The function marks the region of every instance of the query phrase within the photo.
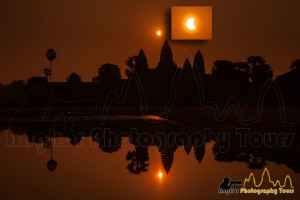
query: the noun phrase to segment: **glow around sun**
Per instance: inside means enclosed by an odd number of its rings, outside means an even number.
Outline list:
[[[189,30],[193,30],[197,28],[196,27],[194,24],[195,18],[189,18],[186,22],[186,26]]]

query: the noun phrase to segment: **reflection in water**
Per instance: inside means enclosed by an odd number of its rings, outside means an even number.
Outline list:
[[[55,171],[56,167],[57,167],[57,163],[53,158],[53,148],[52,143],[52,139],[50,136],[50,141],[48,141],[45,143],[45,147],[48,148],[50,147],[51,151],[51,159],[48,161],[47,166],[48,170],[52,172]]]
[[[136,147],[134,151],[129,151],[126,157],[126,160],[131,162],[127,165],[127,169],[128,169],[130,173],[137,174],[139,174],[143,172],[147,172],[148,170],[149,163],[148,148],[144,147]]]
[[[162,179],[163,175],[162,172],[159,172],[158,174],[158,178],[161,179]]]
[[[94,142],[98,143],[98,147],[104,152],[110,153],[117,152],[122,146],[122,138],[128,137],[131,144],[135,146],[135,150],[129,151],[126,156],[126,160],[128,163],[126,167],[131,174],[139,174],[147,172],[151,161],[149,158],[148,148],[155,145],[160,153],[162,165],[167,175],[172,167],[174,159],[174,155],[178,147],[183,147],[188,156],[193,149],[195,157],[200,165],[205,155],[205,146],[207,142],[214,141],[213,153],[216,161],[225,162],[232,162],[234,161],[247,163],[250,169],[261,169],[266,166],[267,161],[285,164],[296,172],[300,169],[299,164],[297,160],[298,156],[295,152],[287,148],[267,148],[263,146],[258,148],[252,148],[248,146],[241,148],[239,142],[234,134],[232,137],[220,144],[216,136],[208,135],[203,133],[195,134],[187,128],[168,120],[163,120],[159,117],[151,116],[138,117],[128,116],[124,118],[118,116],[116,117],[107,117],[105,126],[99,126],[98,120],[87,120],[89,121],[80,120],[75,122],[66,120],[44,121],[37,126],[36,122],[15,123],[11,130],[16,134],[27,134],[28,140],[32,143],[44,143],[46,148],[50,148],[51,152],[51,157],[47,164],[49,171],[53,171],[57,168],[57,163],[53,158],[53,147],[61,145],[58,138],[68,137],[72,146],[78,145],[83,137],[91,137]],[[222,151],[225,143],[228,147],[226,151]],[[54,138],[55,144],[52,143]]]

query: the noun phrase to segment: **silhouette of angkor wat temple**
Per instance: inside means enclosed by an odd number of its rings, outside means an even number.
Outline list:
[[[149,68],[146,56],[142,48],[137,56],[129,57],[126,63],[128,67],[126,71],[127,79],[122,79],[120,69],[117,65],[109,63],[102,65],[98,70],[98,76],[93,78],[91,82],[82,82],[80,76],[73,72],[67,79],[67,82],[48,82],[47,77],[33,77],[28,79],[26,96],[26,100],[29,105],[48,105],[55,100],[56,104],[62,104],[66,106],[71,102],[86,105],[89,101],[82,102],[84,99],[95,102],[99,105],[115,104],[122,105],[133,105],[137,106],[174,104],[179,105],[202,105],[206,102],[226,103],[228,99],[233,97],[235,102],[244,103],[252,103],[257,104],[259,98],[263,98],[264,103],[277,103],[282,96],[286,103],[299,103],[300,98],[299,93],[294,94],[299,88],[299,78],[300,60],[294,61],[291,67],[291,71],[272,80],[273,74],[271,68],[261,56],[250,56],[246,62],[238,62],[234,63],[226,60],[216,60],[212,69],[212,74],[205,73],[204,59],[199,49],[191,63],[187,57],[182,67],[178,67],[173,60],[173,54],[167,39],[161,50],[160,59],[156,68]]]
[[[74,75],[73,78],[69,78],[67,82],[48,82],[47,77],[33,77],[28,79],[27,90],[27,100],[29,104],[34,104],[45,105],[49,103],[49,98],[54,99],[59,99],[66,102],[75,101],[79,101],[83,99],[91,99],[95,100],[100,104],[104,104],[108,100],[109,96],[120,104],[135,105],[141,101],[145,102],[150,105],[160,105],[165,104],[171,100],[176,100],[176,103],[189,104],[196,104],[199,99],[199,89],[203,86],[202,84],[210,79],[211,75],[205,74],[204,60],[200,51],[197,52],[192,66],[187,58],[182,68],[178,68],[174,61],[172,52],[167,40],[166,40],[162,48],[159,62],[156,68],[149,68],[146,56],[142,48],[138,55],[130,58],[127,62],[129,68],[126,72],[128,79],[122,79],[120,69],[117,65],[109,63],[102,65],[98,70],[98,76],[94,78],[92,82],[82,82],[79,78]]]

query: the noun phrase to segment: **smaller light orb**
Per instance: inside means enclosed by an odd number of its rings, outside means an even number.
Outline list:
[[[158,178],[161,179],[162,179],[163,175],[162,172],[159,172],[158,174]]]
[[[158,30],[157,33],[158,36],[161,36],[161,30]]]

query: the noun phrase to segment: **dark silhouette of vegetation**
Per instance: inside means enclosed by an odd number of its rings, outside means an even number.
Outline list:
[[[130,173],[136,174],[140,174],[143,172],[147,172],[148,170],[149,163],[148,148],[144,147],[136,147],[136,150],[130,151],[127,153],[126,160],[131,162],[127,165],[127,169],[128,169]]]
[[[126,74],[128,78],[134,77],[137,78],[139,69],[138,71],[137,67],[136,60],[138,60],[138,56],[132,56],[131,58],[130,56],[126,62],[126,66],[127,65],[129,69],[126,70]],[[139,97],[138,87],[139,87],[137,82],[134,82],[134,83],[133,87],[131,84],[131,90],[134,96],[134,101],[137,114],[140,110]]]
[[[47,167],[50,172],[56,171],[55,170],[57,166],[57,162],[53,159],[53,150],[51,138],[50,136],[50,141],[47,141],[47,143],[46,148],[50,148],[51,152],[51,157],[47,164]]]
[[[222,86],[226,90],[235,89],[233,88],[238,87],[241,85],[246,86],[249,82],[249,66],[245,63],[240,62],[234,63],[230,61],[222,60],[216,60],[212,69],[212,74],[220,86]]]
[[[24,103],[24,98],[26,91],[26,82],[23,80],[15,80],[17,81],[13,81],[9,84],[5,84],[5,85],[0,84],[0,104],[7,105],[19,105]]]
[[[270,65],[266,64],[266,61],[260,56],[251,56],[247,58],[247,62],[238,62],[234,63],[230,61],[224,60],[219,60],[215,61],[212,70],[212,76],[216,83],[217,91],[215,95],[219,101],[224,102],[230,96],[236,97],[238,100],[242,100],[244,102],[249,102],[252,98],[254,102],[257,101],[258,96],[264,85],[270,81],[272,82],[273,72]]]
[[[293,61],[290,67],[291,70],[300,70],[300,59]]]
[[[49,68],[45,68],[43,71],[44,75],[47,77],[51,75],[51,69]]]
[[[134,77],[136,81],[131,84],[131,86],[130,90],[132,91],[132,95],[134,95],[134,102],[136,106],[136,113],[140,112],[140,101],[139,90],[142,84],[144,86],[145,81],[147,80],[148,76],[149,69],[147,59],[143,49],[141,49],[138,55],[132,56],[127,59],[126,64],[129,69],[126,69],[126,74],[128,78]]]
[[[127,61],[126,60],[126,65],[127,65],[129,69],[126,70],[126,74],[129,78],[130,77],[134,75],[138,75],[142,78],[144,78],[146,76],[149,69],[147,59],[145,54],[142,48],[137,56],[133,56],[129,57]]]
[[[46,53],[46,56],[47,58],[50,62],[50,69],[46,70],[47,71],[49,71],[46,73],[50,75],[50,82],[52,81],[52,63],[55,58],[56,58],[56,54],[54,50],[55,49],[48,49]],[[44,70],[45,75],[47,76],[45,72],[45,70]],[[50,71],[50,74],[49,73]]]
[[[249,64],[251,68],[250,77],[252,81],[255,86],[260,87],[265,84],[268,80],[272,79],[273,75],[273,72],[270,65],[266,64],[266,61],[260,56],[249,56],[251,57],[247,58]]]
[[[81,78],[78,74],[74,73],[72,73],[67,77],[66,81],[67,79],[67,82],[75,84],[73,83],[80,83],[81,82]]]
[[[300,88],[300,59],[293,61],[290,67],[290,71],[282,75],[279,75],[275,80],[275,81],[279,86],[283,95],[285,102],[295,104],[299,104],[300,100],[300,92],[299,94]]]
[[[126,74],[128,78],[129,78],[135,74],[136,64],[136,62],[137,56],[131,56],[131,58],[130,56],[126,62],[126,66],[127,65],[129,69],[126,69]]]
[[[217,60],[217,62],[216,60],[212,69],[212,75],[216,81],[217,89],[216,95],[218,96],[218,100],[225,101],[230,96],[232,96],[239,97],[241,93],[247,89],[248,88],[249,80],[248,75],[249,77],[248,70],[240,70],[246,66],[242,63],[232,63],[231,61],[221,60]]]
[[[47,167],[50,172],[56,171],[55,170],[57,166],[57,162],[55,160],[51,159],[50,159],[47,164]]]
[[[11,87],[18,88],[24,88],[24,87],[26,84],[24,80],[18,80],[16,81],[12,81],[10,85]]]
[[[233,89],[240,86],[246,86],[249,82],[249,77],[254,85],[259,89],[269,80],[273,77],[273,72],[270,67],[261,56],[250,56],[247,60],[247,62],[242,62],[232,63],[231,61],[221,60],[216,60],[212,69],[212,74],[215,78],[219,85],[223,85],[225,90]]]
[[[99,77],[93,77],[92,79],[92,83],[99,83]]]
[[[233,85],[235,81],[235,80],[238,76],[237,71],[235,68],[234,64],[230,61],[222,60],[218,60],[214,62],[214,65],[212,69],[212,75],[214,76],[216,80],[219,84],[224,86],[224,89],[226,89]]]

